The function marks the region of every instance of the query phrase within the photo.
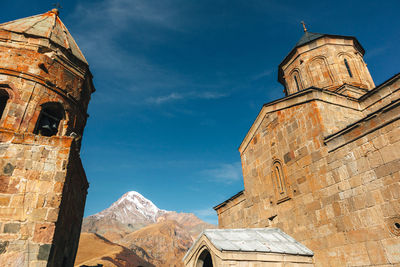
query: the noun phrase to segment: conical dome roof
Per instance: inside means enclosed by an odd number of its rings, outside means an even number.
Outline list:
[[[59,14],[57,8],[43,14],[33,16],[12,21],[0,24],[0,30],[4,30],[6,31],[48,39],[52,42],[70,51],[70,53],[85,63],[88,64],[83,54],[76,43],[74,39],[71,35],[68,30],[60,19],[58,15]]]
[[[322,37],[326,35],[325,34],[315,33],[310,32],[306,31],[303,35],[298,42],[297,42],[295,47],[298,47]]]

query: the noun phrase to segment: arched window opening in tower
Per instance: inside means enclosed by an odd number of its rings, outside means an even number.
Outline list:
[[[9,97],[8,93],[4,90],[0,90],[0,120],[2,117],[7,104]]]
[[[349,65],[347,59],[344,59],[344,63],[348,72],[349,75],[352,79],[353,76]]]
[[[37,122],[34,132],[34,134],[36,134],[50,137],[51,136],[57,135],[59,127],[60,122],[64,117],[64,110],[61,104],[55,103],[47,103],[43,105],[42,104],[42,109]]]
[[[297,89],[297,91],[300,91],[299,83],[298,82],[297,75],[294,75],[294,78]]]

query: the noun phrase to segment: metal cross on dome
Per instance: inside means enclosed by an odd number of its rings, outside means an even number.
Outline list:
[[[301,23],[303,27],[304,32],[307,32],[307,27],[306,29],[305,22],[303,21],[301,21]]]
[[[57,9],[59,10],[63,8],[60,3],[61,2],[59,2],[51,4]]]

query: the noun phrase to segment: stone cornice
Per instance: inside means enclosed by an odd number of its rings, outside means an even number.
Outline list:
[[[244,190],[243,190],[239,192],[230,198],[219,204],[213,207],[213,209],[217,211],[220,208],[224,206],[229,202],[232,201],[237,198],[243,195],[244,194]]]

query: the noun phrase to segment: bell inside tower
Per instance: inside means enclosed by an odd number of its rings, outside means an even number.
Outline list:
[[[34,132],[36,134],[46,136],[52,136],[57,135],[59,127],[60,122],[64,117],[64,113],[62,107],[59,105],[56,104],[52,105],[48,105],[43,107],[38,120],[36,128]]]

